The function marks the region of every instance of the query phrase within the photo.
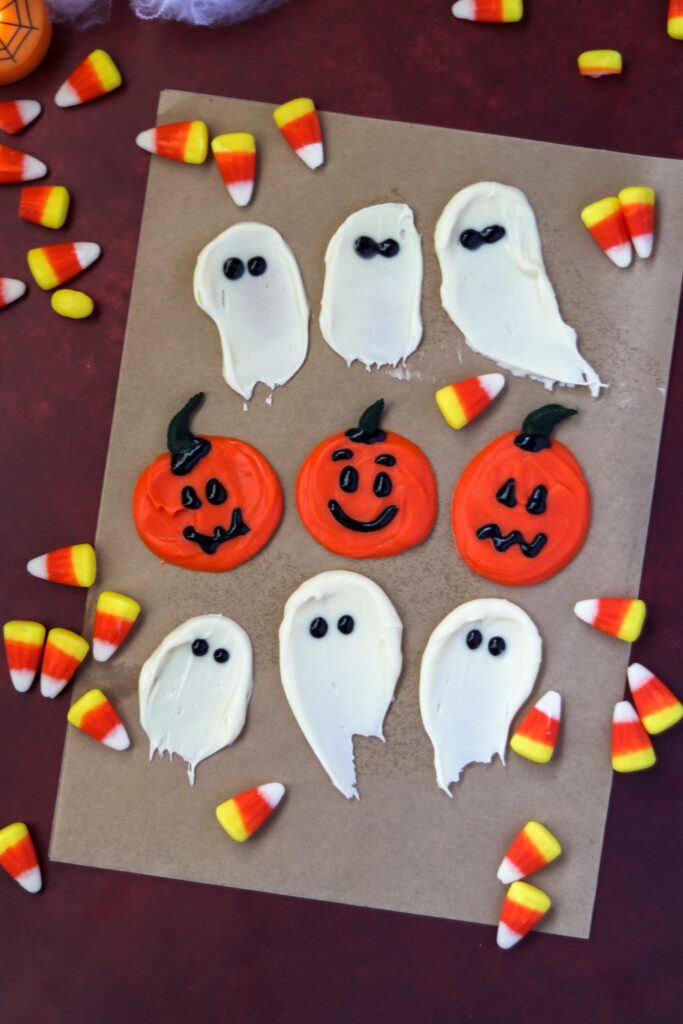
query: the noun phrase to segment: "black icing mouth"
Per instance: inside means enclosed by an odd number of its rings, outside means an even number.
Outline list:
[[[192,526],[187,526],[183,531],[183,536],[186,540],[196,543],[206,555],[215,554],[221,544],[234,538],[250,532],[250,528],[243,522],[241,508],[237,507],[233,510],[231,523],[228,530],[219,525],[215,527],[212,535],[200,533]]]
[[[328,507],[332,515],[340,525],[355,532],[368,533],[374,532],[380,530],[388,525],[394,518],[398,511],[397,505],[390,505],[385,508],[381,514],[371,521],[362,521],[352,518],[345,512],[337,501],[333,499],[328,502]]]
[[[515,544],[519,544],[522,554],[531,559],[538,555],[547,542],[547,536],[541,532],[537,533],[532,541],[526,541],[520,531],[514,530],[506,535],[502,534],[498,524],[490,523],[479,528],[476,533],[477,538],[481,540],[491,540],[496,551],[503,553]]]

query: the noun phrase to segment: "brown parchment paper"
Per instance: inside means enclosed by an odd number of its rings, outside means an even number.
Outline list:
[[[90,637],[97,593],[118,589],[139,599],[143,616],[123,648],[104,666],[89,659],[76,676],[73,698],[98,685],[113,699],[132,737],[132,750],[117,754],[69,727],[50,849],[56,860],[422,914],[496,923],[505,892],[495,873],[509,842],[530,818],[542,821],[561,839],[564,854],[536,879],[554,901],[542,928],[569,935],[588,937],[611,780],[609,744],[612,707],[622,697],[630,647],[585,625],[572,614],[575,600],[598,595],[638,594],[683,262],[680,164],[670,161],[322,113],[327,164],[314,174],[291,152],[273,124],[272,105],[170,91],[160,97],[159,122],[204,118],[212,135],[245,129],[257,136],[258,174],[254,201],[242,212],[230,202],[211,157],[199,168],[152,157],[96,541],[100,570],[88,602],[84,635]],[[610,386],[596,401],[583,389],[555,389],[552,398],[539,383],[509,376],[503,394],[485,414],[459,433],[447,426],[433,399],[437,387],[497,367],[469,349],[441,307],[432,233],[443,206],[457,190],[481,179],[522,187],[536,212],[547,266],[564,318],[579,331],[580,350]],[[436,786],[431,745],[421,724],[418,701],[419,659],[432,629],[456,604],[481,596],[505,597],[520,604],[535,620],[544,641],[542,668],[531,697],[514,722],[550,687],[562,692],[564,714],[557,754],[548,766],[535,765],[508,751],[507,764],[469,766],[449,798]],[[332,785],[303,737],[286,703],[278,673],[278,628],[286,599],[304,579],[332,567],[364,572],[383,587],[404,621],[404,669],[380,739],[355,740],[360,800],[347,801]],[[528,589],[490,584],[463,566],[450,537],[452,487],[469,459],[491,438],[520,425],[526,413],[552,399],[580,409],[558,432],[585,469],[595,510],[589,536],[578,557],[558,576]],[[284,520],[266,549],[230,574],[195,573],[160,563],[137,538],[130,511],[132,489],[141,470],[164,448],[169,418],[199,389],[207,398],[192,422],[195,432],[234,435],[259,447],[279,473],[285,496]],[[294,489],[298,467],[319,439],[355,424],[361,411],[379,396],[386,400],[384,425],[422,445],[437,473],[441,503],[436,528],[424,544],[396,558],[356,561],[331,555],[309,536],[295,512]],[[218,330],[192,299],[195,257],[206,243],[237,220],[261,220],[279,229],[298,259],[311,307],[310,354],[295,378],[272,394],[260,384],[248,405],[222,381]],[[404,368],[373,370],[347,365],[325,344],[317,327],[327,241],[346,216],[364,205],[401,200],[413,208],[424,251],[423,340]],[[182,759],[153,758],[139,721],[137,687],[139,668],[167,632],[191,615],[222,611],[247,629],[254,647],[255,684],[245,731],[232,746],[199,764],[192,789]],[[619,271],[602,255],[578,219],[583,205],[640,182],[657,190],[657,236],[654,257]],[[214,818],[217,804],[255,784],[284,781],[288,795],[266,827],[246,845],[230,841]]]

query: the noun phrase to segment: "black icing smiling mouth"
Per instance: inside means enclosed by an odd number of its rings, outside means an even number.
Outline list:
[[[250,532],[250,527],[243,522],[241,507],[234,507],[230,527],[226,530],[223,526],[217,525],[211,535],[198,532],[193,526],[187,526],[183,531],[183,537],[187,540],[197,544],[206,555],[214,555],[222,543],[243,535]]]
[[[388,505],[375,519],[368,521],[357,520],[347,514],[336,500],[332,499],[328,502],[328,507],[332,515],[339,525],[356,532],[369,533],[383,529],[391,522],[399,511],[397,505]]]

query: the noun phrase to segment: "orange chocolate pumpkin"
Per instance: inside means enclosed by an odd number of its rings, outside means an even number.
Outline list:
[[[133,515],[136,528],[143,542],[163,560],[185,568],[217,572],[232,569],[253,556],[266,544],[280,521],[282,513],[282,491],[275,472],[261,453],[247,443],[233,438],[218,436],[196,437],[189,429],[189,418],[204,397],[202,392],[191,398],[182,410],[170,421],[167,437],[169,453],[162,453],[139,477],[133,494]]]
[[[551,403],[530,413],[524,421],[521,432],[511,431],[495,439],[478,453],[465,468],[454,490],[452,509],[452,526],[457,549],[468,566],[487,579],[510,586],[537,584],[560,571],[580,551],[590,524],[591,504],[589,487],[579,464],[566,446],[549,435],[558,422],[577,411]]]
[[[402,436],[381,429],[379,424],[384,404],[381,398],[364,412],[358,426],[331,436],[319,443],[304,461],[297,478],[296,493],[297,508],[304,525],[318,542],[334,553],[356,558],[380,557],[397,554],[423,541],[432,529],[437,514],[437,484],[431,465],[420,448]]]

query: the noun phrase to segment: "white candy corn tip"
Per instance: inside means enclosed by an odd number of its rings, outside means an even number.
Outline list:
[[[504,884],[510,884],[515,881],[521,880],[525,875],[510,858],[506,856],[501,863],[497,873],[497,878]]]
[[[574,612],[578,618],[590,625],[593,625],[596,619],[598,610],[598,599],[585,599],[576,603],[574,607]]]
[[[91,242],[73,242],[76,257],[82,269],[85,269],[97,260],[101,254],[101,248],[97,243]]]
[[[508,925],[501,921],[498,926],[497,935],[497,945],[503,949],[508,949],[518,943],[523,936],[512,930]]]
[[[15,880],[29,893],[37,893],[42,887],[42,878],[39,866],[37,865],[17,876]]]
[[[274,782],[261,785],[257,787],[259,794],[269,806],[273,809],[278,805],[285,793],[285,788],[283,784],[278,782]]]
[[[649,682],[655,676],[652,672],[639,663],[633,663],[627,669],[627,677],[630,690],[633,693]]]
[[[34,670],[26,668],[20,669],[10,669],[10,677],[15,690],[19,692],[27,692],[30,688],[36,674]]]
[[[126,730],[122,723],[119,723],[100,741],[104,744],[114,750],[121,751],[130,748],[130,739]]]
[[[628,701],[620,701],[615,706],[613,716],[613,724],[621,724],[630,723],[639,721],[639,717],[633,705]]]
[[[22,181],[28,181],[37,179],[46,175],[48,171],[47,165],[39,159],[28,154],[24,154],[24,158],[22,170]]]
[[[40,103],[35,100],[18,100],[16,104],[19,114],[23,123],[23,128],[32,122],[40,115],[42,108]]]
[[[561,716],[561,703],[562,705],[561,695],[556,691],[550,690],[543,695],[538,701],[535,706],[537,710],[554,719],[560,720]]]
[[[503,374],[499,373],[491,373],[478,376],[479,383],[486,393],[490,401],[496,398],[505,385],[505,378]]]
[[[156,131],[154,127],[143,131],[137,135],[135,140],[137,145],[144,150],[155,155],[156,151]]]
[[[22,297],[26,291],[26,284],[21,280],[10,278],[0,278],[0,305],[7,305]]]
[[[27,563],[26,568],[29,573],[35,577],[43,579],[48,579],[47,560],[47,555],[44,554],[33,558]]]
[[[79,94],[67,80],[60,87],[54,97],[54,101],[56,105],[62,108],[66,108],[80,104],[81,100]]]
[[[651,256],[653,248],[653,233],[648,233],[646,234],[632,236],[632,243],[637,255],[641,258],[646,259]]]
[[[476,13],[474,0],[456,0],[451,9],[452,13],[454,17],[466,20],[474,20],[476,16]]]
[[[92,653],[95,660],[99,662],[106,662],[115,653],[118,648],[118,646],[104,640],[94,637],[92,645]]]
[[[43,673],[40,679],[40,691],[42,696],[53,699],[67,686],[67,681],[57,679]]]
[[[251,199],[253,191],[253,181],[243,181],[239,182],[234,182],[226,186],[229,194],[237,206],[242,207],[247,206]]]
[[[622,269],[627,268],[632,263],[632,247],[630,242],[623,242],[604,251],[616,266]]]
[[[302,146],[296,150],[297,154],[310,169],[314,170],[321,166],[324,162],[324,154],[323,145],[320,141]]]

